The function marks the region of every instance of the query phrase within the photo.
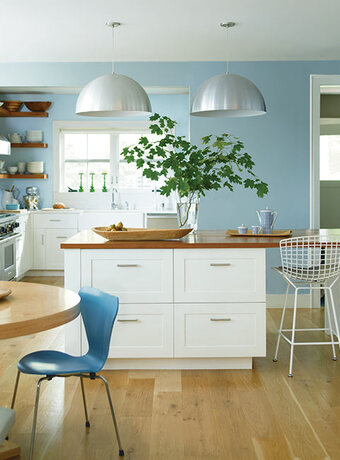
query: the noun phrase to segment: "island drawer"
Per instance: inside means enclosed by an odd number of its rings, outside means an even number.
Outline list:
[[[115,295],[119,297],[121,303],[165,303],[173,301],[173,254],[172,250],[136,249],[111,249],[109,250],[84,250],[81,254],[82,285],[92,286]]]
[[[69,214],[60,212],[54,212],[56,213],[36,214],[34,216],[34,228],[46,229],[53,228],[53,229],[62,228],[64,229],[69,228],[73,228],[78,229],[78,214]]]
[[[265,302],[265,249],[224,249],[174,249],[174,302]]]
[[[194,305],[182,304],[175,305],[174,326],[175,357],[181,358],[188,357],[231,357],[266,356],[266,336],[265,332],[266,320],[265,303],[213,304],[198,304]]]
[[[146,358],[173,357],[173,304],[143,305],[125,304],[119,306],[119,312],[115,322],[109,352],[109,358]],[[83,334],[83,352],[88,348],[85,334]]]

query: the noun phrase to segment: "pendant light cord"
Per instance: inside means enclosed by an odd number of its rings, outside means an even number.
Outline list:
[[[115,47],[115,26],[112,26],[112,57],[111,55],[112,63],[112,74],[114,74],[114,63],[115,53],[114,55]]]
[[[115,28],[121,25],[121,23],[119,22],[107,22],[106,25],[107,26],[112,28],[112,41],[111,58],[112,74],[114,74],[115,56]]]
[[[227,25],[226,30],[226,70],[227,68],[226,73],[229,74],[229,35],[228,30],[229,32],[229,28]]]
[[[226,29],[226,73],[229,74],[229,36],[228,34],[229,28],[236,26],[234,22],[228,22],[226,23],[220,23],[220,26]]]

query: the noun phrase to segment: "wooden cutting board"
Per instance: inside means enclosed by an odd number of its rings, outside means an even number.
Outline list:
[[[243,234],[238,233],[238,230],[228,229],[229,230],[225,233],[227,234],[234,237],[289,237],[293,231],[289,230],[273,230],[273,234],[262,234],[264,233],[253,234],[249,229],[247,233]]]

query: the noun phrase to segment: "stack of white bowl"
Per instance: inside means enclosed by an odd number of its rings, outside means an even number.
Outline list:
[[[42,161],[35,161],[33,162],[28,162],[27,165],[27,171],[32,174],[42,174],[44,171],[44,162]]]
[[[42,142],[43,136],[43,132],[40,130],[27,130],[26,133],[26,141],[30,143],[35,143]]]

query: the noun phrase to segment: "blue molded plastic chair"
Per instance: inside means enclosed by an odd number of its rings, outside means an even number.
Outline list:
[[[49,381],[56,377],[63,377],[76,376],[80,378],[86,422],[86,427],[90,427],[87,410],[83,378],[100,379],[105,383],[107,395],[113,420],[119,448],[119,456],[125,456],[122,448],[108,383],[104,377],[96,374],[103,368],[107,358],[113,326],[118,312],[119,300],[116,296],[110,295],[94,288],[85,287],[80,289],[79,294],[81,298],[80,309],[86,332],[89,346],[88,352],[85,356],[76,357],[61,352],[49,350],[40,351],[29,354],[22,358],[18,364],[18,372],[11,407],[14,408],[20,373],[43,375],[46,377],[40,378],[37,384],[36,397],[30,449],[30,460],[34,459],[33,454],[38,408],[40,387],[42,381],[47,380]]]

